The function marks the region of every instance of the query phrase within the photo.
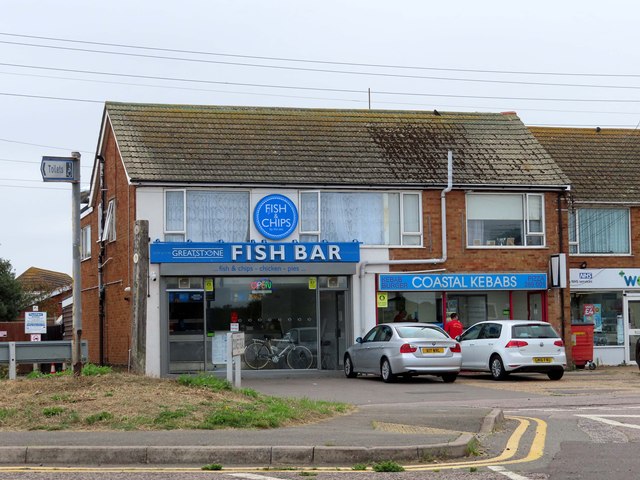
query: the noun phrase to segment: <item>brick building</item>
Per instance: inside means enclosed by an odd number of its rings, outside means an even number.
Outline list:
[[[571,302],[571,321],[577,324],[587,322],[594,323],[594,361],[607,365],[616,365],[637,361],[640,332],[640,267],[634,253],[640,251],[640,135],[637,130],[623,129],[580,129],[535,127],[530,130],[569,177],[572,187],[568,208],[570,220],[569,237],[570,252],[569,259]]]
[[[456,310],[465,326],[486,319],[542,319],[550,322],[568,338],[569,290],[551,285],[548,273],[551,256],[568,252],[568,216],[562,206],[568,191],[569,179],[515,114],[326,110],[128,104],[106,103],[92,180],[90,202],[83,216],[83,338],[88,339],[91,361],[124,364],[132,351],[148,376],[219,368],[222,333],[236,327],[248,337],[267,334],[277,337],[289,332],[314,352],[314,368],[341,368],[343,350],[378,322],[389,321],[403,309],[415,321],[441,323],[445,315]]]

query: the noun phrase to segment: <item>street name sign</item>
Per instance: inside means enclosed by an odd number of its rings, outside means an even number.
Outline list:
[[[42,156],[41,171],[43,181],[48,182],[79,182],[79,171],[77,159],[70,157],[56,157]]]

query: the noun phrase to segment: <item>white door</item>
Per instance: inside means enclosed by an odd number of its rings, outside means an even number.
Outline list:
[[[639,363],[636,357],[636,344],[640,336],[640,298],[636,297],[625,297],[626,311],[627,312],[628,332],[627,336],[628,340],[627,346],[629,347],[626,356],[628,363],[633,362]]]

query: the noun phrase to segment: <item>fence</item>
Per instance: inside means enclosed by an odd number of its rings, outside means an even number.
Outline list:
[[[0,364],[9,364],[9,379],[16,379],[16,367],[18,364],[31,363],[62,363],[71,362],[72,358],[72,341],[63,340],[61,341],[52,341],[32,342],[28,341],[14,342],[6,342],[0,343]],[[86,340],[81,341],[82,363],[86,362],[88,357],[88,344]]]

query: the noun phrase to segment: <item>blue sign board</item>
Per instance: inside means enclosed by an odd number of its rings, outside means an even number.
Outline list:
[[[547,273],[506,273],[492,274],[482,273],[460,274],[448,274],[379,274],[378,291],[475,291],[498,290],[542,290],[547,288]]]
[[[259,201],[254,210],[254,223],[258,231],[266,238],[273,240],[280,240],[286,238],[292,234],[297,226],[298,220],[298,214],[297,209],[293,202],[287,197],[279,194],[267,195]]]
[[[283,262],[292,263],[343,263],[347,262],[356,263],[360,261],[360,242],[331,243],[327,242],[311,243],[233,243],[155,242],[150,245],[150,263],[279,263]]]

